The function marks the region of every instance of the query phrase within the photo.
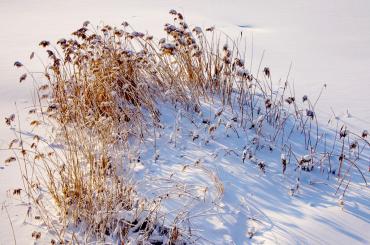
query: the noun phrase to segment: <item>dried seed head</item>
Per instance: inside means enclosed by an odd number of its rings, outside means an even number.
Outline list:
[[[243,78],[245,78],[249,76],[249,71],[247,69],[243,69],[241,68],[237,70],[237,76],[239,76]]]
[[[227,56],[226,55],[223,59],[223,61],[226,65],[230,65],[231,63],[231,61],[229,57]]]
[[[11,124],[11,122],[13,122],[15,118],[15,114],[11,114],[9,117],[5,117],[5,121],[8,126],[12,125]]]
[[[172,8],[169,12],[169,14],[176,15],[177,15],[177,11],[173,9]]]
[[[144,33],[134,31],[134,32],[131,33],[132,38],[133,37],[137,37],[142,38],[145,36]]]
[[[32,234],[32,239],[33,237],[36,241],[37,240],[41,238],[41,232],[39,232],[33,231]]]
[[[308,96],[306,95],[305,94],[302,98],[303,103],[304,102],[308,100]]]
[[[83,27],[87,27],[90,23],[90,21],[87,21],[83,22]]]
[[[33,137],[33,141],[34,140],[38,142],[40,140],[40,136],[36,135]]]
[[[167,44],[163,44],[161,48],[161,50],[164,54],[168,54],[172,55],[175,54],[176,50],[176,46],[170,43],[165,43]]]
[[[19,82],[20,82],[24,81],[27,77],[27,74],[26,73],[24,74],[20,77]]]
[[[54,52],[50,50],[46,50],[46,51],[48,54],[49,58],[52,57],[54,57]]]
[[[12,156],[13,157],[10,157],[5,160],[5,164],[8,164],[12,162],[16,161],[16,158]]]
[[[193,131],[191,135],[192,137],[192,141],[194,141],[199,138],[199,134],[198,133],[194,131],[194,133]]]
[[[352,142],[350,145],[350,149],[353,150],[357,148],[358,144],[358,142],[356,141]]]
[[[176,26],[166,23],[164,26],[164,30],[169,34],[170,34],[177,31],[177,30]]]
[[[302,165],[302,164],[311,162],[312,159],[310,155],[304,155],[303,157],[302,155],[299,161],[299,164]]]
[[[23,189],[20,188],[15,189],[13,191],[13,195],[20,195],[21,194],[21,190]]]
[[[15,66],[18,68],[23,66],[23,64],[21,62],[17,61],[14,63],[14,67]]]
[[[46,90],[49,86],[48,84],[44,84],[45,85],[41,85],[39,88],[40,91]]]
[[[47,41],[44,40],[40,42],[39,45],[39,46],[46,47],[50,45],[50,43],[51,42]]]
[[[202,55],[202,51],[196,51],[193,55],[193,57],[200,57]]]
[[[198,35],[202,33],[202,29],[199,27],[194,27],[192,31],[196,33]]]
[[[265,169],[266,165],[265,165],[264,161],[259,161],[258,164],[258,166],[263,173],[265,173]]]
[[[266,99],[265,102],[265,107],[267,108],[271,108],[272,104],[271,100],[270,99]]]
[[[184,30],[188,29],[188,24],[185,22],[180,22],[180,24]]]
[[[48,106],[47,112],[49,112],[49,113],[54,111],[58,109],[58,106],[56,104],[52,104]]]
[[[40,125],[41,123],[41,122],[37,120],[33,120],[30,124],[32,126],[36,127]]]
[[[249,227],[247,231],[247,232],[249,239],[252,239],[256,232],[256,231],[255,227]]]
[[[362,138],[366,138],[369,134],[367,130],[364,130],[362,133]]]
[[[210,126],[208,130],[208,133],[211,134],[216,131],[217,127],[217,125],[214,124],[210,125]]]
[[[289,97],[286,99],[285,100],[288,104],[292,104],[295,100],[295,97]]]
[[[340,162],[344,160],[345,159],[345,155],[343,154],[341,154],[338,159]]]
[[[306,116],[311,117],[309,118],[313,119],[315,115],[314,111],[310,110],[306,110]]]
[[[206,124],[210,125],[210,120],[206,118],[202,120],[203,125],[204,124]]]
[[[206,32],[207,31],[211,32],[214,31],[215,27],[213,26],[211,27],[206,28]]]
[[[161,38],[159,41],[159,44],[163,44],[167,41],[166,40],[165,38]]]
[[[235,58],[234,63],[236,66],[243,67],[244,65],[244,60],[237,58]]]
[[[340,139],[343,138],[344,138],[349,134],[349,130],[344,127],[342,127],[339,133],[340,135]]]
[[[266,77],[270,78],[271,74],[270,72],[270,68],[269,67],[265,67],[263,71]]]
[[[71,34],[74,35],[83,39],[85,39],[87,37],[86,34],[86,33],[88,29],[85,27],[83,27],[81,28]]]
[[[40,154],[36,154],[34,158],[34,160],[40,160],[45,158],[45,155],[42,153],[38,153]]]
[[[15,143],[18,143],[20,141],[17,139],[13,139],[10,143],[8,149],[11,149]]]
[[[61,40],[60,38],[57,42],[57,44],[62,45],[60,46],[65,46],[67,44],[67,40],[63,38]]]
[[[35,114],[36,113],[36,109],[30,109],[28,113],[31,114]]]
[[[21,153],[24,157],[25,156],[27,152],[25,151],[27,150],[23,149],[22,148]]]
[[[51,78],[49,74],[47,73],[44,74],[46,78],[50,81]]]

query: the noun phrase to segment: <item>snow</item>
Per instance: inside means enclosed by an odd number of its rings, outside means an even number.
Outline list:
[[[298,99],[305,94],[309,97],[316,97],[325,83],[327,86],[316,109],[320,122],[326,122],[332,115],[330,108],[334,110],[338,119],[347,121],[351,130],[362,131],[370,126],[370,102],[369,98],[370,84],[370,2],[366,0],[325,2],[317,0],[307,1],[252,1],[238,0],[231,2],[223,0],[211,1],[151,1],[147,0],[135,1],[61,1],[51,0],[46,3],[38,0],[18,1],[2,0],[0,4],[0,73],[0,112],[2,119],[17,111],[22,112],[31,102],[32,83],[27,79],[19,85],[19,71],[12,65],[19,59],[32,69],[41,69],[37,62],[27,62],[32,51],[38,51],[37,44],[42,40],[54,41],[66,36],[87,20],[94,24],[105,23],[119,25],[125,19],[139,31],[148,32],[157,37],[163,36],[163,24],[169,21],[168,10],[175,9],[184,15],[189,25],[200,25],[202,29],[213,26],[233,37],[239,37],[241,30],[246,39],[247,57],[246,64],[252,74],[256,72],[260,60],[263,55],[263,66],[269,66],[273,80],[285,79],[292,63],[289,77],[294,83]],[[154,178],[173,172],[179,173],[177,178],[184,183],[208,187],[209,192],[196,192],[206,197],[207,203],[189,203],[193,209],[192,225],[203,238],[202,243],[229,244],[259,243],[304,244],[363,244],[370,243],[369,189],[356,180],[352,183],[346,198],[344,210],[338,204],[338,196],[334,195],[336,187],[334,178],[328,181],[317,173],[302,178],[298,193],[294,196],[289,195],[289,187],[294,188],[296,181],[281,174],[281,154],[265,152],[260,156],[266,164],[266,175],[253,164],[253,159],[242,161],[242,157],[251,154],[244,141],[229,128],[236,124],[227,120],[226,127],[212,119],[214,135],[208,136],[208,129],[195,129],[184,117],[180,120],[182,124],[175,147],[169,138],[174,130],[168,127],[180,123],[173,120],[179,117],[177,112],[167,109],[163,116],[166,127],[158,144],[160,151],[154,153],[143,149],[143,161],[148,165],[136,164],[133,169],[139,177],[144,171]],[[32,232],[37,229],[45,231],[45,226],[27,220],[27,204],[10,194],[13,189],[22,187],[20,175],[16,163],[6,167],[3,163],[10,152],[0,150],[0,203],[5,202],[15,231],[17,244],[30,244]],[[13,244],[13,238],[11,226],[5,208],[0,208],[0,244]],[[212,170],[223,183],[224,194],[220,201],[216,189],[209,183],[212,178],[204,172],[204,167]],[[0,149],[7,148],[13,133],[1,124]],[[218,209],[214,209],[210,200],[218,201]],[[167,207],[170,211],[177,204],[169,202]],[[227,117],[231,120],[232,116],[222,113],[221,118]],[[238,152],[238,157],[229,149]],[[251,240],[245,239],[253,234]]]
[[[336,184],[335,178],[330,177],[330,181],[326,181],[326,174],[321,175],[319,171],[305,174],[302,171],[299,190],[293,196],[289,195],[289,186],[296,186],[294,166],[288,166],[287,174],[283,175],[280,164],[274,159],[286,159],[286,155],[275,152],[270,152],[267,148],[258,153],[256,160],[250,159],[243,163],[242,158],[248,151],[242,147],[248,142],[241,128],[237,127],[242,138],[227,132],[227,127],[218,126],[210,138],[208,132],[212,125],[202,124],[200,118],[194,120],[197,127],[190,123],[186,117],[179,118],[179,114],[174,110],[163,104],[161,121],[164,125],[168,125],[157,141],[157,147],[162,150],[156,157],[156,161],[152,160],[153,150],[149,147],[138,153],[148,169],[141,176],[149,179],[148,186],[141,187],[145,190],[150,186],[156,186],[156,180],[170,174],[172,179],[193,187],[206,185],[208,189],[204,202],[198,203],[194,199],[191,203],[192,211],[198,214],[190,217],[190,224],[202,232],[193,231],[194,235],[199,233],[202,238],[198,240],[198,244],[206,244],[211,241],[218,245],[227,242],[231,244],[258,243],[262,242],[269,243],[334,244],[338,241],[344,244],[358,244],[367,243],[370,238],[366,228],[369,220],[368,205],[369,189],[358,182],[353,184],[353,189],[350,195],[346,197],[346,207],[343,212],[338,203],[339,197],[334,195]],[[224,193],[220,200],[217,192],[202,174],[198,172],[199,167],[213,171],[223,183]],[[177,137],[176,144],[168,139],[178,126],[182,131]],[[266,174],[263,174],[254,162],[265,163]],[[223,113],[220,117],[224,121],[231,120],[231,114]],[[197,129],[198,137],[193,141],[190,133]],[[207,105],[200,114],[209,115],[209,109]],[[220,110],[216,105],[211,115],[218,115]],[[246,235],[254,230],[253,238],[249,240]],[[176,205],[170,202],[168,210],[175,209]],[[303,159],[311,159],[311,155],[303,155]],[[185,197],[179,204],[187,203]],[[298,151],[304,146],[297,146]],[[300,141],[296,137],[294,142]],[[197,179],[193,178],[197,172]],[[249,133],[249,138],[253,138]]]

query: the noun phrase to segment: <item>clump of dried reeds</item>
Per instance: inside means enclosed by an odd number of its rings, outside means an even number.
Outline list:
[[[224,125],[233,129],[239,135],[232,125],[237,122],[245,130],[255,130],[256,135],[250,145],[256,150],[268,145],[271,150],[280,138],[283,151],[287,149],[292,130],[286,128],[287,121],[293,119],[295,128],[305,136],[305,147],[310,153],[309,159],[296,157],[298,167],[312,170],[315,164],[312,156],[320,138],[317,128],[315,133],[312,127],[318,128],[314,107],[306,95],[302,100],[309,105],[305,110],[300,108],[293,94],[286,94],[289,88],[287,80],[281,92],[274,93],[270,68],[264,67],[262,79],[250,73],[237,45],[227,37],[215,39],[215,31],[213,27],[203,30],[199,27],[190,28],[181,13],[171,10],[175,23],[163,25],[167,36],[157,41],[151,36],[133,30],[127,22],[123,22],[121,27],[103,26],[97,29],[89,28],[89,22],[85,22],[82,27],[75,31],[70,39],[60,39],[54,47],[48,40],[39,43],[45,49],[50,61],[44,72],[45,82],[34,81],[38,86],[36,90],[37,104],[30,112],[33,118],[30,126],[43,129],[54,127],[47,140],[36,135],[30,143],[23,142],[21,134],[10,146],[14,151],[19,150],[18,158],[10,157],[8,163],[18,160],[23,163],[26,189],[29,196],[42,212],[43,219],[48,220],[48,215],[45,211],[42,193],[46,192],[56,205],[63,231],[70,225],[85,227],[84,231],[87,237],[103,238],[108,235],[123,242],[132,231],[146,230],[144,239],[149,238],[151,233],[158,228],[155,213],[158,208],[157,203],[147,203],[136,194],[135,187],[125,171],[125,160],[132,144],[145,140],[147,134],[152,132],[148,129],[160,127],[160,109],[157,102],[170,101],[182,104],[185,109],[198,113],[202,100],[209,102],[219,98],[224,107],[237,108],[242,113]],[[168,238],[172,243],[182,238],[176,225]],[[214,180],[221,196],[223,192],[222,183],[211,172],[209,176]],[[243,162],[255,158],[249,147],[243,154]],[[254,160],[264,174],[268,168],[264,161]],[[209,133],[213,134],[221,122],[209,126]],[[266,127],[272,128],[273,135],[266,137],[264,131]],[[14,123],[15,115],[5,118],[8,125]],[[284,154],[282,161],[284,174],[288,161]],[[131,218],[119,218],[121,211],[129,213]],[[20,77],[21,82],[27,79],[27,73],[33,79],[32,73],[28,72]],[[15,62],[15,67],[22,68],[23,63]],[[63,240],[64,233],[58,230],[59,238]],[[222,110],[215,115],[215,120],[223,114]],[[342,157],[340,166],[347,159]],[[193,141],[200,136],[194,134]],[[295,155],[290,149],[288,155]],[[221,40],[228,44],[221,45]],[[51,227],[53,222],[47,222]]]

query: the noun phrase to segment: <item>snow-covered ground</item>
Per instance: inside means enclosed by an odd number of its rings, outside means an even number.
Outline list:
[[[97,24],[101,22],[119,25],[124,19],[141,31],[147,31],[156,36],[161,36],[163,23],[168,22],[168,10],[172,8],[182,11],[189,23],[206,27],[214,25],[232,37],[237,37],[241,31],[246,38],[252,73],[256,70],[265,49],[263,64],[270,67],[273,80],[286,79],[291,62],[290,80],[294,81],[297,94],[317,95],[324,83],[328,85],[320,101],[319,116],[324,123],[331,115],[330,107],[354,128],[360,130],[370,127],[370,72],[370,2],[366,0],[352,1],[292,1],[192,1],[58,1],[54,0],[46,1],[37,0],[19,1],[1,0],[0,5],[0,114],[2,118],[15,112],[15,100],[20,111],[29,104],[32,85],[18,85],[19,72],[12,66],[15,60],[26,61],[41,39],[52,41],[67,35],[87,20]],[[288,195],[284,178],[277,173],[271,178],[259,178],[260,173],[255,167],[240,163],[240,158],[229,156],[217,157],[219,166],[214,167],[225,187],[225,194],[220,214],[205,218],[206,237],[213,237],[215,244],[229,244],[232,240],[237,244],[243,244],[247,227],[247,217],[253,216],[262,221],[252,242],[326,244],[365,244],[370,242],[369,190],[355,185],[354,189],[361,188],[359,192],[351,192],[354,201],[344,212],[338,206],[333,185],[304,185],[301,194],[295,199]],[[7,190],[21,186],[20,176],[16,165],[4,166],[4,159],[8,156],[8,152],[0,150],[0,203],[6,201],[17,239],[17,244],[28,244],[31,240],[31,233],[35,227],[23,224],[27,208],[17,201],[7,198]],[[212,153],[223,147],[234,147],[239,149],[243,144],[234,142],[235,137],[229,138],[216,137],[216,146],[202,148],[189,142],[184,154],[195,154],[207,167],[212,167],[214,159]],[[9,244],[13,242],[12,229],[5,210],[0,209],[0,244]],[[6,148],[12,134],[5,126],[0,125],[0,148]],[[161,168],[177,168],[162,163]],[[31,68],[42,69],[33,62]],[[350,119],[346,114],[347,108],[351,115]],[[192,164],[193,160],[187,159],[186,163]]]
[[[243,131],[232,119],[235,114],[225,112],[219,117],[214,116],[222,108],[216,104],[211,107],[204,105],[202,117],[193,116],[193,124],[186,112],[164,109],[161,119],[166,127],[157,141],[158,159],[155,163],[153,159],[153,147],[136,152],[142,158],[141,163],[137,163],[139,179],[148,178],[148,184],[141,187],[144,191],[159,189],[158,193],[165,192],[166,188],[175,191],[185,185],[188,189],[197,188],[199,196],[205,198],[198,201],[179,198],[180,205],[164,202],[165,207],[169,206],[168,211],[187,203],[191,207],[190,218],[191,227],[196,229],[192,234],[201,236],[196,244],[333,244],[367,244],[370,240],[368,231],[370,221],[369,206],[370,191],[359,178],[355,181],[357,173],[353,172],[353,180],[350,193],[346,193],[346,202],[344,212],[338,204],[340,195],[335,195],[337,184],[336,178],[327,173],[327,167],[317,168],[312,172],[296,171],[292,161],[283,175],[280,160],[279,142],[273,151],[268,150],[268,144],[254,154],[252,141],[255,136],[254,130]],[[201,170],[206,169],[216,175],[224,185],[224,193],[219,200],[218,195],[211,177]],[[292,136],[293,148],[298,154],[305,152],[299,133]],[[156,179],[169,177],[180,185],[156,186]],[[209,126],[201,123],[200,118],[211,118],[211,127],[221,121],[220,125],[212,135],[209,134]],[[251,149],[252,159],[243,161],[244,146]],[[299,190],[292,195],[290,188],[295,188],[297,177],[300,177]],[[265,174],[259,169],[258,163],[263,160],[266,165]],[[251,230],[255,232],[253,239],[249,240],[248,234]],[[206,193],[201,193],[204,187],[208,188]],[[264,135],[268,135],[268,129],[264,129]],[[193,135],[200,137],[192,141]],[[236,128],[236,133],[229,125]]]

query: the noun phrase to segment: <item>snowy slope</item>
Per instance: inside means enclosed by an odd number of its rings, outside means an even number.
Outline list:
[[[31,85],[17,85],[19,74],[12,66],[15,60],[26,60],[41,39],[55,40],[66,35],[87,19],[96,23],[100,21],[118,25],[124,18],[139,30],[146,30],[155,35],[162,32],[162,23],[168,21],[167,11],[172,7],[183,12],[189,22],[204,26],[214,25],[234,38],[242,32],[246,39],[253,73],[265,49],[263,64],[271,67],[273,80],[285,79],[292,61],[291,77],[298,95],[306,93],[316,96],[325,82],[328,86],[320,102],[319,116],[324,123],[331,115],[330,106],[354,128],[361,130],[370,126],[369,86],[370,76],[367,70],[370,64],[370,4],[366,0],[353,2],[345,1],[328,2],[316,1],[235,1],[231,3],[224,1],[140,1],[130,2],[108,1],[90,1],[68,2],[50,1],[46,4],[41,1],[28,1],[20,2],[4,0],[0,4],[0,26],[3,32],[0,36],[0,50],[1,118],[15,112],[14,100],[20,110],[29,105]],[[168,126],[162,134],[159,160],[153,164],[153,151],[143,149],[144,169],[138,168],[137,175],[145,171],[153,177],[179,171],[179,178],[186,182],[195,173],[199,178],[197,184],[206,184],[210,180],[196,165],[182,172],[184,165],[193,165],[199,159],[201,164],[215,172],[224,185],[224,193],[217,210],[206,210],[207,205],[195,203],[194,212],[199,211],[203,215],[190,221],[199,228],[198,234],[218,244],[243,244],[248,228],[255,227],[257,233],[250,242],[280,243],[357,244],[369,243],[369,190],[358,181],[351,185],[348,199],[352,199],[343,212],[338,205],[338,196],[334,196],[336,186],[334,178],[326,182],[320,174],[309,175],[302,179],[301,189],[298,195],[293,197],[288,194],[290,186],[295,184],[295,178],[289,179],[281,175],[280,154],[261,151],[261,157],[268,165],[265,176],[252,162],[242,163],[241,157],[246,141],[243,137],[237,138],[232,129],[227,131],[230,137],[225,137],[225,130],[222,126],[207,146],[203,144],[208,135],[206,127],[198,129],[182,118],[182,134],[176,147],[168,142],[178,112],[166,106],[164,124]],[[19,201],[8,197],[7,191],[21,186],[17,165],[5,166],[2,161],[9,155],[6,151],[0,151],[0,202],[6,201],[17,238],[17,244],[29,244],[33,230],[39,227],[23,223],[26,216],[26,206]],[[11,227],[5,209],[0,209],[0,244],[11,244],[13,240]],[[6,148],[12,133],[1,124],[0,148]],[[188,132],[199,129],[200,139],[194,142],[188,137]],[[239,156],[232,153],[225,155],[225,149],[233,149]],[[213,189],[209,194],[210,200],[217,199]],[[347,107],[353,117],[349,118],[345,115]],[[30,68],[40,69],[34,62]],[[253,216],[259,221],[247,221]],[[310,185],[312,179],[320,183]]]
[[[152,189],[156,179],[170,177],[181,183],[187,184],[189,188],[199,186],[201,201],[191,200],[190,224],[200,238],[196,243],[213,244],[260,244],[365,244],[369,242],[370,237],[367,231],[369,224],[369,190],[359,178],[350,185],[352,189],[346,198],[344,212],[338,204],[340,195],[334,195],[337,185],[336,177],[327,173],[327,167],[317,168],[312,172],[296,171],[293,160],[284,175],[282,171],[279,146],[271,152],[268,148],[257,151],[251,160],[242,160],[245,146],[253,148],[252,142],[255,135],[254,130],[244,130],[231,120],[236,115],[226,111],[220,118],[212,120],[220,109],[217,105],[212,106],[211,113],[209,106],[205,105],[202,117],[189,117],[196,123],[191,123],[185,112],[164,108],[163,113],[163,125],[167,125],[157,141],[159,151],[157,161],[153,160],[154,152],[151,144],[148,151],[137,151],[142,158],[140,165],[144,163],[143,174],[138,176],[148,178],[148,185],[142,188],[147,191]],[[210,176],[198,170],[204,168],[214,173],[224,185],[224,192],[220,199]],[[216,125],[221,119],[221,125],[211,137],[207,125],[203,125],[200,118],[210,118]],[[299,134],[291,141],[297,143],[294,147],[298,152],[304,148],[301,138]],[[295,187],[298,175],[300,179],[300,186],[298,192],[291,195],[290,188]],[[266,173],[262,173],[256,164],[262,160],[266,163]],[[247,238],[251,230],[257,233],[251,240]],[[208,192],[204,194],[201,190],[204,186],[208,186]],[[237,130],[237,134],[230,128],[224,128],[228,124]],[[169,201],[170,211],[177,206]],[[188,200],[185,198],[177,205],[182,206]],[[196,140],[192,140],[194,135],[200,136]],[[159,186],[162,192],[167,188]],[[174,133],[179,128],[179,133]]]

